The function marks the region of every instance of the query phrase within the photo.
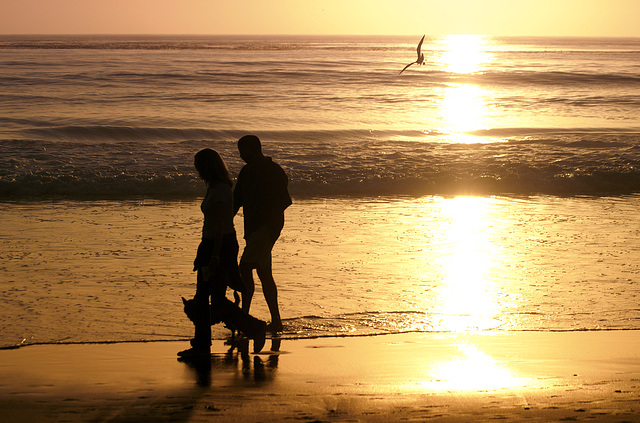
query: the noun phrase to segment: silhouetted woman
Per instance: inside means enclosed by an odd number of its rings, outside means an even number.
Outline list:
[[[232,181],[225,163],[217,152],[211,149],[203,149],[195,155],[194,164],[197,171],[206,184],[207,190],[201,206],[204,217],[202,236],[194,263],[194,269],[197,273],[196,293],[193,302],[193,315],[189,317],[194,321],[195,335],[191,342],[192,348],[177,354],[183,357],[210,353],[211,339],[211,325],[222,321],[229,327],[239,330],[254,341],[254,352],[260,352],[265,342],[266,323],[251,316],[244,312],[235,304],[225,297],[227,286],[237,291],[245,292],[239,272],[237,259],[239,247],[233,222],[233,210]],[[185,300],[185,312],[188,306]],[[211,305],[208,303],[211,296]]]

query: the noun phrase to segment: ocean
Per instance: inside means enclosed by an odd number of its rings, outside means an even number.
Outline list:
[[[202,227],[198,203],[205,191],[193,168],[193,155],[205,146],[218,150],[236,177],[242,165],[235,141],[246,133],[260,136],[265,152],[286,170],[294,203],[287,212],[285,229],[274,250],[274,270],[285,327],[282,337],[355,336],[402,332],[640,330],[640,38],[503,38],[466,35],[424,38],[425,65],[404,66],[415,60],[417,36],[0,36],[0,302],[0,347],[43,343],[151,341],[189,339],[193,328],[182,312],[181,296],[193,296],[195,280],[191,265]],[[258,285],[251,312],[266,320],[269,315]],[[229,331],[216,327],[215,337],[225,337]],[[241,241],[242,215],[235,222]]]

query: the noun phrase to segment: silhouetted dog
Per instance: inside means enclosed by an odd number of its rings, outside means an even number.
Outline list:
[[[195,323],[197,312],[197,307],[194,299],[190,299],[188,300],[182,297],[184,307],[184,311],[187,316],[191,321]],[[222,320],[213,304],[212,303],[210,312],[211,314],[211,325],[221,322]],[[240,297],[237,291],[233,291],[234,299],[234,303],[237,307],[240,302]],[[237,329],[226,323],[225,322],[225,326],[232,331],[232,336],[235,336],[235,330]]]

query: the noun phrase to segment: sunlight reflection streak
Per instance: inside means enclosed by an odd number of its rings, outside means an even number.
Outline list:
[[[443,46],[443,51],[439,58],[439,62],[443,65],[446,71],[456,73],[473,73],[479,71],[482,64],[491,61],[492,55],[488,52],[482,50],[487,47],[488,40],[485,36],[479,35],[457,34],[459,35],[450,35],[439,42]]]
[[[485,91],[476,85],[460,83],[452,83],[443,89],[440,107],[440,115],[443,125],[442,132],[448,133],[451,141],[462,143],[478,142],[478,138],[466,134],[466,132],[481,129],[486,129],[487,125],[486,119],[488,114]],[[483,65],[491,60],[491,54],[481,50],[486,47],[487,40],[482,36],[468,35],[456,35],[447,37],[441,41],[444,51],[438,59],[439,65],[449,72],[456,74],[478,73]]]
[[[472,85],[460,85],[456,84],[448,87],[443,90],[443,97],[440,109],[443,122],[447,131],[463,137],[465,132],[484,128],[486,111],[484,95],[483,90],[476,86]]]
[[[513,388],[532,383],[528,379],[516,376],[504,363],[501,363],[482,351],[477,346],[463,341],[458,343],[456,347],[459,353],[447,361],[439,361],[434,363],[428,374],[428,379],[420,384],[420,388],[432,390],[462,391]]]
[[[442,244],[441,265],[443,276],[442,284],[439,288],[439,314],[443,317],[439,323],[440,330],[457,332],[478,329],[488,329],[500,324],[493,317],[499,313],[495,287],[492,281],[487,279],[488,272],[493,265],[493,257],[498,256],[497,247],[488,240],[491,222],[488,212],[490,199],[479,197],[458,197],[451,199],[443,199],[441,206],[443,212],[447,219],[441,228],[443,242]]]

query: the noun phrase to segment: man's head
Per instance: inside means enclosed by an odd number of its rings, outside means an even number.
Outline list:
[[[263,157],[260,140],[257,136],[253,135],[246,135],[238,140],[238,148],[241,158],[247,163],[254,161]]]

